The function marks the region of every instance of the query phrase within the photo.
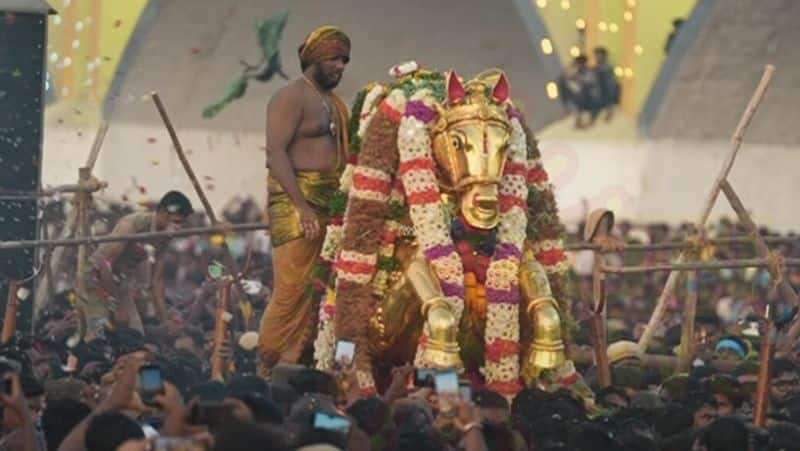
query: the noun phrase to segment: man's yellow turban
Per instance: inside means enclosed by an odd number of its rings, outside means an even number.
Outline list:
[[[341,57],[349,58],[350,48],[350,40],[348,36],[338,28],[333,26],[322,26],[313,31],[300,46],[298,50],[298,54],[303,68],[326,59]]]

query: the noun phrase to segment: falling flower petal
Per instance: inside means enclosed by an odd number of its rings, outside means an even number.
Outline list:
[[[190,53],[193,55],[196,55],[200,53],[200,49],[195,47],[194,47],[190,49]]]
[[[157,142],[157,139],[153,137],[149,137],[148,139],[147,137],[147,142],[149,143],[153,143]]]

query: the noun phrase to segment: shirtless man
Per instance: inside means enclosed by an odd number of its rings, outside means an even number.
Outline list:
[[[105,327],[129,327],[143,332],[142,322],[137,307],[137,301],[148,301],[152,297],[158,318],[164,322],[167,316],[163,278],[163,252],[169,243],[169,238],[153,241],[111,242],[101,244],[90,258],[86,273],[82,274],[85,292],[79,294],[79,306],[85,321],[85,340],[88,341],[102,334]],[[193,213],[190,201],[183,193],[171,191],[163,196],[155,212],[134,213],[121,218],[111,232],[111,236],[160,231],[177,231],[183,227],[187,217]],[[143,278],[139,276],[140,266],[146,261],[148,265],[148,274]]]
[[[338,85],[349,59],[350,39],[336,27],[324,26],[312,32],[298,50],[303,75],[278,91],[270,100],[267,110],[267,161],[269,170],[268,191],[268,214],[271,227],[274,278],[272,295],[261,321],[260,346],[264,372],[279,362],[297,362],[314,331],[315,313],[311,299],[305,295],[307,281],[320,252],[327,219],[326,215],[331,196],[338,188],[339,177],[346,161],[347,137],[347,107],[330,91]]]

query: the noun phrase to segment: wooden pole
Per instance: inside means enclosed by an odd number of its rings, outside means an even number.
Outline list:
[[[8,285],[8,290],[5,308],[4,320],[0,337],[0,342],[5,345],[9,343],[13,337],[14,333],[16,329],[17,315],[19,303],[19,299],[17,295],[20,286],[17,281],[10,281]]]
[[[52,274],[58,273],[65,249],[64,247],[57,247],[52,253],[48,267],[43,278],[39,283],[35,294],[33,312],[34,320],[33,325],[38,318],[39,313],[47,306],[52,292],[50,288],[53,284],[53,279]],[[108,124],[103,121],[95,137],[84,167],[92,173],[95,166],[108,129]],[[68,239],[75,235],[77,226],[77,217],[78,211],[77,207],[74,207],[68,214],[59,239],[62,240]],[[94,187],[98,190],[103,188],[107,185],[103,182]],[[57,187],[50,190],[55,190],[60,188],[59,192],[68,192],[62,187]],[[79,180],[77,187],[87,188],[81,185]],[[76,192],[84,192],[77,189]]]
[[[685,263],[672,263],[656,265],[615,267],[603,266],[602,271],[608,274],[634,274],[664,271],[669,271],[700,270],[704,269],[709,270],[731,268],[768,267],[772,265],[772,261],[768,259],[734,259],[730,260],[707,262]],[[800,266],[800,259],[784,259],[785,266]]]
[[[676,372],[688,372],[694,357],[695,347],[695,323],[698,295],[698,283],[696,271],[688,271],[686,283],[686,300],[684,308],[684,313],[681,330],[681,340],[678,362]]]
[[[186,156],[167,111],[158,94],[154,92],[152,98],[166,127],[174,147],[176,153],[184,169],[192,184],[196,194],[197,194],[212,225],[216,225],[218,221],[214,211],[197,178]]]
[[[214,348],[212,356],[212,379],[218,381],[224,381],[226,361],[221,357],[221,349],[227,336],[228,330],[228,321],[231,314],[228,312],[232,281],[226,281],[221,282],[218,294],[218,300],[216,309],[214,335]]]
[[[82,192],[77,194],[77,203],[76,207],[77,213],[77,230],[79,239],[91,236],[89,217],[89,203],[91,199],[88,193]],[[79,246],[78,251],[76,278],[76,286],[79,296],[85,296],[86,292],[86,283],[84,275],[86,272],[86,266],[88,261],[89,253],[88,242]],[[79,169],[79,177],[80,183],[84,183],[88,182],[91,176],[91,170],[87,167],[83,167]]]
[[[213,209],[188,160],[169,116],[162,101],[157,93],[153,92],[152,97],[172,141],[174,149],[181,163],[194,188],[195,192],[203,205],[205,211],[210,221],[212,226],[217,226],[219,222]],[[238,268],[234,259],[227,245],[224,241],[222,245],[224,252],[225,265],[228,269],[230,273],[238,273]]]
[[[754,426],[763,428],[766,424],[767,411],[769,407],[769,392],[771,376],[772,350],[772,328],[773,324],[770,316],[769,305],[763,321],[765,330],[762,339],[760,354],[760,362],[758,380],[756,392],[756,400],[754,412]]]
[[[745,225],[756,247],[756,251],[759,257],[766,259],[770,256],[770,251],[766,243],[760,233],[757,226],[745,208],[741,200],[731,185],[726,179],[721,184],[723,191],[732,207],[736,213],[741,223]],[[770,264],[767,268],[773,280],[779,281],[778,287],[783,297],[791,302],[795,306],[800,305],[800,301],[797,294],[783,274],[778,273],[778,268]]]
[[[590,329],[594,354],[594,359],[597,370],[598,382],[601,388],[609,387],[612,384],[610,366],[607,351],[607,337],[605,323],[605,305],[606,301],[605,292],[605,275],[601,270],[603,263],[603,255],[599,253],[595,253],[595,260],[593,272],[593,294],[594,304],[592,308],[592,315],[590,318]]]
[[[109,242],[126,242],[159,239],[168,239],[198,235],[210,235],[231,232],[240,232],[260,230],[268,230],[269,226],[262,223],[246,223],[232,225],[224,227],[206,227],[182,229],[177,231],[148,232],[133,234],[67,239],[47,240],[14,241],[0,242],[0,251],[37,247],[72,246],[78,246],[88,244],[97,244]]]
[[[692,243],[683,241],[681,242],[670,242],[647,244],[625,244],[621,252],[645,252],[665,250],[688,250],[696,246]],[[736,236],[732,237],[724,237],[706,241],[711,245],[721,246],[752,243],[752,238],[748,236]],[[593,244],[584,242],[568,244],[564,246],[565,251],[573,251],[588,250],[601,251],[600,246]],[[785,244],[800,243],[800,237],[771,237],[760,237],[767,244]]]
[[[89,168],[90,172],[93,172],[94,167],[99,156],[100,149],[101,149],[106,135],[108,130],[108,122],[102,121],[96,134],[88,157],[86,162],[85,167]]]
[[[761,79],[738,124],[731,139],[731,148],[712,187],[697,219],[694,224],[700,234],[703,234],[708,217],[715,203],[721,189],[721,182],[727,179],[741,145],[744,135],[770,84],[775,68],[771,65],[767,65]],[[645,354],[657,326],[661,323],[665,311],[667,299],[671,297],[674,292],[679,272],[672,271],[667,280],[648,324],[638,343],[638,353]],[[684,263],[687,255],[683,252],[677,259],[677,263]]]

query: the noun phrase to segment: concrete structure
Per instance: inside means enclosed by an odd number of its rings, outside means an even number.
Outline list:
[[[776,72],[770,90],[746,138],[746,142],[774,145],[796,146],[800,139],[800,111],[796,107],[800,101],[800,93],[797,89],[800,78],[800,29],[795,22],[800,15],[800,2],[789,0],[701,0],[697,7],[702,13],[703,17],[696,30],[687,29],[690,35],[679,36],[677,43],[686,47],[685,53],[677,60],[668,60],[666,64],[674,65],[671,79],[663,80],[665,94],[651,123],[645,124],[649,136],[658,139],[684,138],[696,140],[728,140],[746,104],[761,75],[765,64],[775,64]]]

